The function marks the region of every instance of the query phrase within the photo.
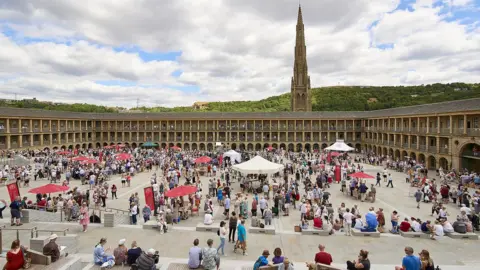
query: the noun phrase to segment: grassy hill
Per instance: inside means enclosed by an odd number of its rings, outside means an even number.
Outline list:
[[[440,84],[413,86],[343,86],[312,88],[312,110],[317,111],[363,111],[374,110],[447,101],[480,97],[480,84],[450,83],[452,84]],[[200,111],[223,112],[273,112],[290,110],[290,93],[271,97],[262,100],[254,101],[210,102],[203,110],[195,110],[192,106],[171,108],[161,107],[143,107],[132,109],[131,112],[137,111],[154,112],[185,112]],[[71,104],[44,102],[33,99],[18,101],[0,100],[0,107],[33,108],[50,110],[100,113],[113,112],[119,112],[123,108],[113,108],[88,104]]]

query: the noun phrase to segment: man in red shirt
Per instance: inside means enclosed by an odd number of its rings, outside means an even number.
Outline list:
[[[409,232],[411,228],[411,224],[409,222],[407,218],[405,218],[404,221],[401,222],[400,227],[399,226],[400,231],[405,232]]]
[[[317,247],[319,248],[319,252],[315,254],[315,263],[325,264],[326,265],[331,265],[331,264],[333,261],[332,257],[330,253],[323,251],[325,250],[325,246],[321,244]]]

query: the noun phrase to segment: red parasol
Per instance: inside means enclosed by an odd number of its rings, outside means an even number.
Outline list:
[[[122,148],[126,147],[126,145],[124,144],[118,144],[117,147]]]
[[[177,146],[173,146],[170,148],[176,151],[181,151],[181,148]]]
[[[267,151],[271,151],[275,149],[271,146],[269,146],[266,148]]]
[[[357,172],[349,175],[351,177],[366,179],[375,179],[375,177],[365,173],[361,172]]]
[[[85,159],[87,160],[83,160],[80,162],[87,164],[93,164],[98,163],[98,161],[94,159]]]
[[[330,154],[333,158],[334,157],[342,155],[341,153],[337,152],[333,152]]]
[[[127,160],[132,159],[132,155],[131,155],[127,153],[122,153],[115,156],[117,157],[114,157],[118,160]]]
[[[61,192],[68,190],[69,188],[68,186],[64,186],[52,184],[48,184],[46,185],[31,189],[28,191],[29,193],[38,194],[45,194]]]
[[[207,163],[211,162],[212,159],[210,157],[206,156],[201,156],[203,157],[200,157],[196,159],[195,158],[195,163],[199,164],[202,163]]]
[[[195,193],[197,190],[198,189],[194,186],[180,186],[173,189],[169,190],[165,192],[165,196],[169,197],[170,198],[179,197]]]

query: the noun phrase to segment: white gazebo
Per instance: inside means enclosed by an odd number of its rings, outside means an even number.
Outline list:
[[[231,161],[237,161],[235,162],[240,163],[241,161],[241,154],[233,150],[230,150],[228,151],[223,154],[224,159],[225,157],[229,157]]]
[[[280,171],[284,168],[284,165],[271,162],[267,160],[260,156],[256,156],[248,161],[232,166],[232,169],[240,172],[244,174],[267,174],[269,175],[274,174]]]
[[[334,144],[330,146],[325,148],[325,150],[332,151],[346,152],[355,150],[355,148],[353,148],[345,144],[344,140],[337,140]]]

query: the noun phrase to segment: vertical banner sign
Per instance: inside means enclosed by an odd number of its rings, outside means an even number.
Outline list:
[[[9,184],[7,184],[7,188],[10,198],[11,202],[13,202],[17,196],[20,196],[20,194],[17,182],[16,181]]]
[[[145,201],[146,205],[148,205],[149,206],[151,210],[155,210],[155,205],[153,189],[152,187],[147,187],[145,188],[144,189]]]

